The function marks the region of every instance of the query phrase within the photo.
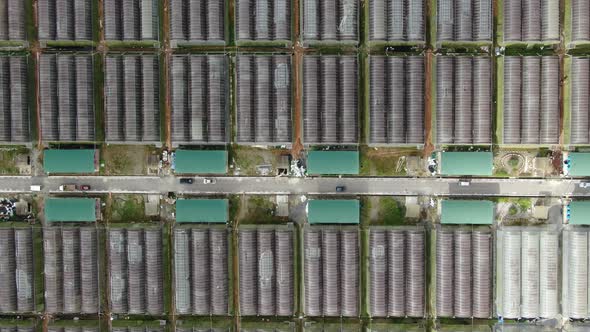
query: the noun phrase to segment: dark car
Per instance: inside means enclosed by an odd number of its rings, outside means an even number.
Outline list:
[[[346,187],[344,186],[337,186],[336,188],[336,192],[344,192],[346,189]]]
[[[85,191],[87,191],[91,189],[91,186],[86,184],[83,184],[78,186],[78,190]]]
[[[194,180],[191,178],[181,178],[180,181],[181,184],[193,184]]]

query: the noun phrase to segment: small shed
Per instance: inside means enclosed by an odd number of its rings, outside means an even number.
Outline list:
[[[44,151],[43,163],[44,161],[44,171],[49,174],[53,173],[74,174],[78,174],[93,173],[97,171],[96,162],[96,150],[92,149],[48,149]]]
[[[494,216],[494,206],[493,202],[484,200],[442,200],[441,224],[493,224]]]
[[[227,151],[223,150],[177,150],[175,153],[175,172],[179,174],[227,174],[228,155]]]
[[[359,174],[359,151],[309,151],[307,159],[307,174],[318,175],[322,174],[329,175],[355,175]]]
[[[441,174],[449,176],[491,176],[493,168],[493,152],[441,152]]]
[[[96,206],[97,200],[94,198],[49,198],[45,200],[45,205],[44,212],[46,222],[94,222],[97,220],[96,215]]]

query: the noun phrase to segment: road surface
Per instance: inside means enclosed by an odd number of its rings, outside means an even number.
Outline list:
[[[0,192],[17,193],[30,192],[30,185],[41,185],[43,193],[58,193],[60,184],[89,184],[92,188],[90,193],[160,193],[173,192],[187,194],[236,194],[240,193],[257,194],[319,194],[392,195],[475,196],[552,196],[556,197],[567,196],[590,196],[590,189],[579,188],[580,180],[562,179],[541,180],[537,179],[472,179],[470,186],[460,186],[457,179],[435,178],[366,178],[352,177],[342,178],[232,177],[215,177],[216,184],[203,184],[203,177],[194,177],[194,184],[179,184],[179,177],[121,176],[47,176],[39,177],[17,176],[0,176]],[[346,193],[335,193],[336,186],[346,186]]]

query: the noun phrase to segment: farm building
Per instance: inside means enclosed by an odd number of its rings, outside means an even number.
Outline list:
[[[236,16],[236,32],[237,40],[242,41],[252,41],[291,40],[291,0],[236,0]]]
[[[571,57],[571,72],[569,77],[571,84],[570,88],[571,90],[570,104],[571,110],[571,119],[570,144],[590,144],[590,124],[589,120],[590,104],[589,90],[590,86],[590,58],[580,57]]]
[[[358,0],[336,0],[332,1],[310,0],[304,0],[302,3],[302,34],[304,41],[329,41],[333,42],[337,41],[352,42],[358,41],[359,19],[359,7]]]
[[[437,0],[437,37],[438,41],[485,41],[492,42],[492,1],[490,0],[467,1],[445,0]],[[510,2],[516,0],[504,0]]]
[[[264,227],[252,228],[244,227],[240,228],[238,237],[239,255],[239,292],[240,316],[291,316],[294,312],[294,233],[292,227]]]
[[[493,283],[492,276],[492,235],[489,229],[476,230],[444,227],[436,229],[436,313],[437,317],[477,318],[486,319],[492,316],[492,287]]]
[[[503,16],[504,20],[503,24],[504,28],[504,42],[516,42],[520,41],[533,42],[547,42],[552,41],[559,42],[560,34],[559,28],[560,24],[560,17],[559,0],[540,0],[536,1],[524,0],[504,0]],[[573,27],[577,26],[574,22]]]
[[[32,229],[20,227],[16,228],[8,228],[4,227],[0,229],[0,253],[0,264],[3,268],[0,271],[0,306],[0,312],[5,313],[20,313],[33,312],[35,309],[34,293],[35,294],[34,284],[33,235]]]
[[[88,326],[85,324],[82,326],[76,326],[78,325],[64,327],[50,326],[47,327],[47,332],[98,332],[100,331],[98,322],[97,324],[96,322],[96,326]],[[22,332],[22,329],[19,329],[18,332]]]
[[[493,168],[493,152],[441,152],[440,174],[447,176],[461,176],[465,175],[470,176],[492,176]]]
[[[303,65],[303,132],[305,144],[324,144],[357,143],[359,134],[358,113],[358,80],[357,58],[353,56],[304,56]]]
[[[163,290],[162,249],[162,233],[160,229],[151,228],[147,229],[132,228],[134,229],[112,228],[108,230],[109,262],[109,279],[111,312],[116,313],[143,314],[158,315],[164,313]]]
[[[106,57],[105,76],[106,140],[112,142],[159,142],[160,136],[159,59],[154,55],[110,55]]]
[[[588,259],[589,255],[588,238],[588,228],[572,227],[563,231],[563,246],[562,250],[563,256],[562,266],[564,273],[562,296],[562,313],[565,318],[578,319],[586,319],[590,317],[590,305],[588,295],[589,281],[589,266]]]
[[[164,332],[166,331],[165,327],[162,327],[155,324],[148,325],[144,325],[132,324],[128,327],[120,326],[119,327],[117,323],[117,326],[113,326],[111,330],[113,332]]]
[[[304,257],[303,261],[304,289],[303,310],[307,316],[316,316],[355,317],[359,315],[359,263],[359,229],[355,226],[305,226],[303,237]]]
[[[582,225],[590,225],[590,201],[572,201],[568,205],[570,209],[571,213],[569,220],[569,224]]]
[[[529,318],[555,318],[559,313],[558,287],[559,283],[559,232],[547,229],[537,229],[529,227],[525,230],[515,227],[505,227],[497,232],[497,279],[496,284],[501,286],[497,288],[496,298],[498,315],[508,319]],[[584,281],[584,288],[587,292],[588,283],[586,274]],[[586,265],[588,249],[584,246],[586,260]],[[587,296],[583,295],[584,301],[587,301]]]
[[[29,94],[29,86],[27,76],[27,58],[20,56],[0,56],[0,114],[2,121],[0,128],[0,141],[8,143],[23,143],[30,140],[30,129],[28,100]]]
[[[308,201],[307,213],[308,215],[308,222],[311,224],[359,224],[360,220],[360,204],[358,200],[354,199],[340,199],[336,200],[320,199],[313,199]]]
[[[225,6],[226,0],[213,0],[203,1],[181,0],[170,0],[170,27],[171,41],[176,44],[189,43],[208,43],[225,44]]]
[[[420,56],[398,57],[370,56],[370,144],[424,144],[424,58]]]
[[[436,68],[437,75],[436,92],[436,123],[437,143],[442,144],[492,144],[492,80],[491,57],[461,57],[441,56],[437,59]]]
[[[44,150],[43,159],[43,166],[45,173],[51,174],[62,173],[72,174],[77,173],[77,174],[92,173],[97,172],[97,150],[89,149],[49,149]]]
[[[583,0],[571,0],[571,29],[572,27],[571,37],[572,41],[576,42],[585,41],[590,41],[590,2]]]
[[[423,229],[402,229],[371,227],[369,235],[369,286],[368,303],[370,315],[374,317],[423,317],[425,313],[425,235]]]
[[[157,0],[128,0],[124,1],[112,0],[104,0],[104,33],[106,41],[149,41],[158,40],[158,17],[159,9]]]
[[[25,29],[25,2],[21,0],[4,0],[0,2],[0,41],[24,41],[26,36]]]
[[[40,97],[41,136],[44,141],[92,141],[96,140],[93,83],[93,61],[91,55],[41,54],[40,59]]]
[[[236,60],[237,84],[237,141],[243,143],[270,143],[279,144],[291,142],[291,129],[292,125],[291,116],[291,83],[290,79],[291,67],[291,60],[289,56],[257,56],[239,55]]]
[[[558,144],[560,115],[559,106],[559,82],[560,78],[559,69],[559,60],[557,56],[508,56],[504,58],[503,120],[504,144]]]
[[[369,36],[371,41],[386,41],[390,42],[411,41],[425,41],[425,1],[419,0],[397,0],[393,1],[383,0],[369,1]]]
[[[491,225],[494,220],[494,203],[490,201],[480,200],[443,200],[441,203],[441,224],[457,224],[480,225]]]
[[[43,231],[44,265],[45,310],[50,313],[81,313],[86,314],[99,312],[98,263],[98,257],[97,232],[95,227],[46,227]]]
[[[310,174],[359,174],[359,151],[311,151],[308,153],[307,164],[307,173]]]
[[[174,286],[176,293],[175,300],[176,312],[180,314],[209,315],[226,315],[229,311],[229,263],[228,258],[229,254],[228,229],[224,226],[219,227],[213,226],[207,227],[194,227],[188,228],[176,227],[174,231]]]
[[[229,90],[228,57],[221,55],[198,56],[194,55],[186,56],[178,55],[171,58],[171,77],[170,84],[172,111],[172,139],[175,144],[188,143],[223,143],[228,141],[229,131]]]
[[[229,203],[228,199],[180,199],[176,201],[176,222],[181,223],[226,223],[229,219]]]
[[[93,198],[47,198],[45,201],[45,210],[44,210],[46,222],[93,222],[97,221],[96,212],[97,199]]]
[[[174,159],[175,167],[175,174],[227,174],[228,152],[224,150],[176,150]]]
[[[45,40],[72,41],[88,41],[92,40],[92,0],[39,0],[37,4],[38,8],[39,40]]]

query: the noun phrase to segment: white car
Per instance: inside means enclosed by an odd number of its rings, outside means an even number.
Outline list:
[[[215,184],[216,182],[216,180],[214,179],[209,178],[205,178],[203,181],[204,184]]]
[[[459,180],[459,185],[462,186],[470,186],[470,181],[466,180],[461,180],[460,182]]]
[[[590,188],[590,182],[580,182],[579,185],[580,188]]]

